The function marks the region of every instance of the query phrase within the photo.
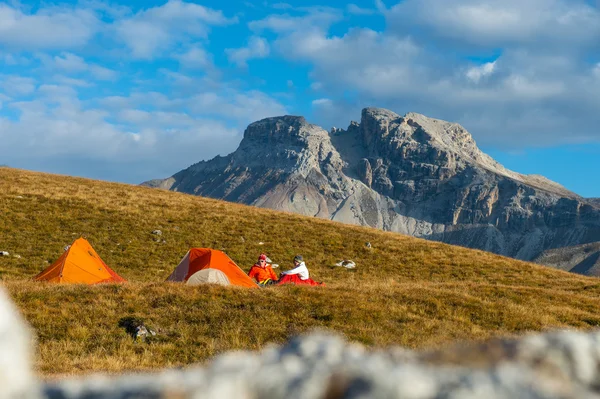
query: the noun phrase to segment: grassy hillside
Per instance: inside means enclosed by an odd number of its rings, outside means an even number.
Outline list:
[[[0,257],[0,279],[37,333],[38,369],[44,375],[148,369],[167,366],[180,366],[204,360],[226,349],[258,349],[271,342],[283,342],[288,336],[318,327],[332,329],[355,341],[378,346],[395,344],[416,348],[435,347],[454,340],[476,339],[561,327],[589,328],[600,324],[600,281],[486,253],[371,229],[148,188],[0,168],[0,250],[10,252],[10,257]],[[285,269],[297,252],[303,255],[314,279],[327,282],[327,287],[272,287],[261,291],[209,286],[193,287],[163,282],[191,246],[222,248],[246,271],[263,251]],[[30,278],[59,257],[64,247],[83,234],[109,266],[131,282],[123,285],[82,286],[61,286],[31,282]],[[119,319],[130,316],[141,318],[161,333],[149,343],[134,342],[119,325]],[[341,259],[354,259],[358,268],[351,270],[332,266]],[[164,232],[159,238],[151,232],[157,228]]]

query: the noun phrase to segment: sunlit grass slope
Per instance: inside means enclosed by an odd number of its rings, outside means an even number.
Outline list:
[[[380,346],[394,344],[415,348],[435,347],[454,340],[478,339],[562,327],[589,328],[600,325],[600,281],[486,253],[375,230],[149,188],[0,168],[0,250],[10,252],[10,256],[0,257],[0,279],[37,333],[37,369],[44,375],[76,374],[101,370],[113,372],[188,365],[229,349],[257,349],[313,328],[330,328],[360,343]],[[314,279],[327,282],[327,287],[276,287],[254,290],[209,286],[193,287],[163,282],[191,246],[221,248],[247,272],[260,252],[265,252],[285,269],[295,254],[302,253]],[[29,279],[59,257],[65,246],[81,235],[86,237],[106,263],[130,282],[124,285],[62,286],[33,282]],[[151,342],[134,342],[119,325],[119,319],[130,316],[140,318],[160,332]],[[341,259],[353,259],[358,266],[352,270],[332,266]],[[156,229],[163,231],[161,236],[151,234]]]

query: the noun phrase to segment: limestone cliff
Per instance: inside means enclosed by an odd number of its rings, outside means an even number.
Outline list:
[[[385,109],[367,108],[362,111],[360,123],[352,122],[347,129],[333,129],[329,132],[306,121],[303,117],[287,116],[263,119],[248,126],[238,149],[231,155],[197,163],[167,179],[143,183],[150,186],[330,219],[342,222],[369,226],[493,252],[530,261],[547,249],[600,241],[600,208],[543,176],[518,174],[507,169],[479,150],[471,135],[460,125],[411,113],[401,116]]]

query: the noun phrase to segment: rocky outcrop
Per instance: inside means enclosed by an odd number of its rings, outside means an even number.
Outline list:
[[[453,398],[461,399],[482,398],[597,398],[600,373],[600,333],[563,332],[529,336],[522,339],[492,341],[485,344],[454,347],[442,351],[417,353],[398,348],[370,352],[358,345],[346,342],[338,336],[320,333],[295,338],[283,346],[269,348],[259,353],[240,352],[227,354],[217,357],[205,368],[195,367],[182,371],[168,371],[151,375],[127,375],[115,378],[100,376],[56,382],[47,386],[45,391],[48,399],[159,398],[293,398],[304,399],[331,398],[400,398],[404,399]]]
[[[9,399],[28,398],[35,399],[40,397],[41,392],[37,383],[34,378],[33,373],[31,353],[31,347],[32,343],[30,331],[0,286],[0,399]]]
[[[360,123],[352,122],[346,130],[335,128],[329,132],[296,116],[268,118],[249,125],[239,148],[232,154],[193,165],[168,179],[150,182],[146,185],[334,220],[342,222],[369,226],[463,246],[481,249],[525,260],[533,259],[546,249],[582,244],[600,240],[600,209],[589,200],[585,200],[556,183],[537,175],[524,175],[510,171],[479,150],[471,135],[460,125],[411,113],[401,116],[385,109],[369,108],[363,110]]]
[[[534,259],[534,262],[553,267],[562,270],[568,271],[579,274],[590,276],[600,277],[600,242],[595,242],[587,244],[546,250]]]

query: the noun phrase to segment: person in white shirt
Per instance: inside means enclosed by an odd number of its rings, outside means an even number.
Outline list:
[[[301,285],[318,286],[325,286],[325,282],[319,282],[315,281],[309,277],[309,272],[305,264],[301,255],[294,256],[294,267],[293,269],[282,272],[278,281],[276,285],[291,284]]]
[[[301,280],[309,280],[309,272],[303,260],[302,255],[296,255],[294,258],[294,263],[295,267],[292,269],[287,271],[283,271],[280,276],[287,275],[293,275],[297,274]]]

